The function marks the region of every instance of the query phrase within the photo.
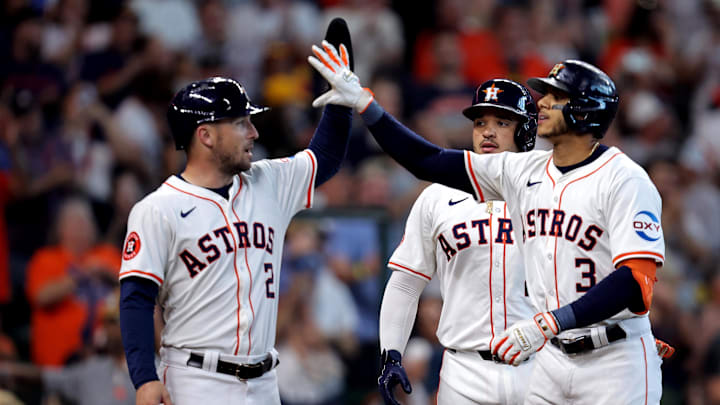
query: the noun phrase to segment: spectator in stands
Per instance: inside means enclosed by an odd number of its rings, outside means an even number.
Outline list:
[[[674,72],[669,61],[672,54],[670,31],[668,22],[664,18],[664,14],[655,3],[648,3],[636,2],[632,4],[629,16],[620,22],[619,31],[606,45],[598,57],[599,67],[613,77],[620,77],[626,73],[636,73],[644,70],[643,79],[656,84],[669,84],[674,78]]]
[[[17,127],[14,123],[10,111],[4,106],[0,104],[0,306],[4,305],[10,302],[12,294],[9,261],[9,248],[6,221],[5,220],[5,207],[15,194],[18,194],[21,187],[21,178],[17,174],[17,162],[13,162],[18,139]]]
[[[63,99],[62,108],[62,120],[57,131],[59,139],[69,150],[74,174],[74,182],[80,190],[93,200],[102,203],[107,203],[112,193],[112,172],[114,164],[123,164],[137,168],[138,170],[147,171],[148,160],[141,152],[141,147],[132,141],[128,133],[118,120],[114,118],[111,112],[98,98],[94,86],[87,83],[78,83],[73,86]]]
[[[63,367],[41,367],[24,363],[0,361],[0,372],[12,378],[13,384],[22,388],[27,386],[42,387],[43,394],[47,397],[59,397],[76,405],[134,405],[134,388],[127,372],[126,363],[121,337],[119,322],[119,288],[116,288],[101,305],[99,315],[99,324],[94,333],[93,353],[78,363]]]
[[[282,403],[288,405],[339,405],[343,403],[341,399],[344,386],[345,368],[338,354],[332,349],[327,340],[313,322],[311,311],[307,306],[301,306],[289,326],[291,332],[287,336],[284,343],[278,347],[279,356],[283,359],[283,367],[278,368],[278,384]]]
[[[703,370],[706,380],[704,387],[706,403],[711,404],[715,404],[720,403],[720,334],[717,334],[713,340],[706,355],[704,358]]]
[[[448,32],[456,32],[455,43],[462,52],[463,57],[461,69],[465,80],[469,83],[480,83],[494,77],[508,77],[521,82],[531,76],[543,76],[548,69],[548,64],[536,50],[536,46],[530,30],[529,22],[528,4],[522,1],[514,2],[496,2],[490,14],[489,25],[463,26],[464,16],[464,3],[451,0],[437,1],[438,14],[442,17],[436,27],[424,31],[415,43],[414,73],[419,81],[424,82],[432,80],[439,70],[439,64],[444,62],[433,54],[431,45],[437,35],[444,35]]]
[[[152,62],[153,54],[142,52],[146,40],[141,34],[138,27],[139,21],[137,16],[129,7],[120,7],[111,21],[111,28],[110,41],[106,48],[86,53],[82,58],[80,74],[80,80],[95,83],[101,98],[109,107],[114,108],[129,94],[132,81]]]
[[[355,67],[354,71],[360,78],[370,78],[379,67],[398,66],[402,59],[405,45],[403,35],[403,23],[396,12],[389,6],[390,0],[341,0],[336,6],[325,9],[323,13],[323,21],[320,26],[326,26],[334,17],[341,17],[346,20],[352,37],[357,39],[352,43],[355,55]]]
[[[243,83],[249,84],[246,88],[253,98],[262,100],[261,84],[265,73],[261,66],[273,44],[283,43],[305,56],[312,43],[322,37],[322,28],[317,7],[312,2],[282,0],[261,0],[248,2],[237,2],[229,11],[229,35],[232,51],[229,65],[232,76]],[[358,56],[357,45],[353,43],[354,54]]]
[[[673,111],[654,93],[648,90],[641,90],[633,92],[625,92],[624,104],[620,109],[620,113],[623,117],[628,131],[622,141],[622,150],[635,161],[642,165],[646,164],[653,156],[675,156],[680,141],[679,137],[678,120]]]
[[[12,115],[9,119],[17,134],[17,140],[12,151],[17,173],[23,186],[14,203],[8,206],[7,216],[12,256],[21,261],[26,261],[32,253],[46,242],[45,237],[48,228],[52,222],[52,214],[56,212],[59,201],[67,194],[74,184],[74,172],[70,146],[60,138],[57,133],[46,129],[48,117],[44,114],[42,106],[32,90],[23,88],[14,91],[9,102]]]
[[[82,49],[86,23],[89,9],[88,0],[60,0],[51,6],[47,14],[47,21],[43,30],[42,55],[45,60],[63,68],[71,75],[77,73],[77,56]]]
[[[235,50],[232,48],[228,34],[229,29],[228,24],[228,10],[223,0],[202,0],[197,3],[197,12],[200,24],[200,31],[188,48],[188,52],[193,60],[201,70],[210,67],[217,67],[220,69],[209,74],[202,74],[203,77],[218,75],[221,76],[232,75],[228,65]]]
[[[471,124],[460,112],[468,102],[468,94],[472,94],[473,90],[463,73],[463,67],[466,61],[467,54],[462,51],[460,35],[450,30],[435,33],[429,46],[436,68],[432,78],[415,87],[409,98],[411,118],[420,132],[430,141],[446,147],[464,148],[469,147],[467,134],[471,129]]]
[[[147,65],[130,82],[129,93],[119,104],[113,112],[113,117],[118,129],[124,133],[125,148],[113,151],[119,163],[131,167],[141,174],[144,180],[154,184],[165,180],[167,176],[180,170],[169,165],[169,157],[176,152],[167,127],[166,110],[168,100],[172,98],[175,75],[179,73],[179,59],[158,39],[152,38],[145,42],[142,52],[148,59]],[[110,142],[111,147],[117,145],[118,140],[114,139]]]
[[[55,228],[56,242],[37,251],[32,257],[27,269],[27,295],[32,307],[31,334],[31,352],[33,362],[39,365],[62,365],[82,357],[85,347],[91,340],[93,327],[96,321],[98,305],[110,294],[117,283],[117,272],[120,266],[120,252],[116,247],[98,243],[97,227],[88,201],[80,197],[73,197],[64,202],[59,211]]]
[[[355,335],[358,319],[358,310],[348,286],[339,280],[327,266],[327,260],[323,253],[325,236],[320,223],[309,219],[297,219],[288,229],[283,260],[283,275],[280,279],[280,292],[281,296],[278,319],[279,341],[295,332],[290,325],[293,319],[302,315],[302,311],[308,310],[314,327],[335,347],[344,354],[353,354],[357,346]]]
[[[42,57],[43,22],[38,13],[31,9],[25,8],[19,11],[14,16],[9,59],[0,64],[0,86],[1,94],[27,88],[41,107],[56,105],[59,100],[65,84],[63,72],[58,68],[44,61]]]
[[[166,46],[178,51],[185,51],[199,31],[199,24],[196,8],[193,3],[185,0],[131,0],[127,2],[137,15],[141,30],[146,35],[159,38]]]
[[[107,213],[106,222],[105,241],[109,244],[115,246],[122,246],[125,240],[127,233],[127,220],[131,209],[145,194],[144,187],[137,174],[132,170],[121,166],[116,168],[113,177],[113,195],[111,201],[111,212]]]
[[[381,245],[379,225],[372,217],[358,217],[356,218],[333,218],[328,224],[325,251],[329,267],[336,277],[349,288],[356,307],[359,313],[359,318],[354,333],[358,346],[357,350],[344,360],[348,362],[348,374],[345,382],[350,390],[356,392],[367,392],[373,390],[378,372],[377,355],[379,351],[378,343],[379,303],[381,291],[379,278]]]

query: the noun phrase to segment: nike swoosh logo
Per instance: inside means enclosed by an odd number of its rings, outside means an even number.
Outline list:
[[[180,214],[182,218],[184,218],[190,214],[196,207],[193,207],[193,208],[186,212],[182,212],[182,210]]]
[[[452,201],[452,199],[449,200],[449,206],[452,206],[457,204],[468,199],[470,197],[464,197],[466,198],[456,201]]]
[[[530,187],[537,184],[539,184],[543,181],[532,182],[529,180],[528,179],[527,186],[528,187]]]

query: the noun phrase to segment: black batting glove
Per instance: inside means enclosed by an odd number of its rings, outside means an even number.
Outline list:
[[[412,393],[412,388],[407,376],[406,372],[401,363],[401,354],[396,350],[383,351],[381,355],[381,359],[383,366],[382,372],[378,380],[378,384],[379,390],[386,405],[401,405],[394,397],[393,390],[396,385],[401,384],[402,389],[408,394]]]

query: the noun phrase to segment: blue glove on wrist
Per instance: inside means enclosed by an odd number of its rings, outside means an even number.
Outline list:
[[[412,393],[412,388],[405,371],[401,363],[401,354],[395,350],[383,351],[381,357],[383,367],[382,372],[378,380],[379,390],[386,405],[401,405],[394,397],[393,390],[396,385],[401,384],[402,389],[408,394]]]

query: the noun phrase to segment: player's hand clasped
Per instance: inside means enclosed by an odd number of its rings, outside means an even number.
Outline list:
[[[344,45],[340,45],[340,54],[328,41],[322,41],[322,48],[313,45],[312,50],[315,56],[308,56],[308,62],[331,84],[331,90],[323,94],[313,101],[312,105],[317,108],[329,104],[335,104],[353,108],[359,112],[363,112],[374,98],[372,92],[365,88],[361,87],[359,79],[349,68],[348,54]]]
[[[378,385],[385,404],[396,405],[400,404],[394,397],[393,391],[396,385],[401,384],[402,389],[408,394],[412,393],[412,388],[404,368],[401,363],[401,354],[395,350],[391,350],[387,351],[383,350],[382,357],[383,368],[381,375],[378,380]]]
[[[495,342],[491,348],[492,353],[506,363],[514,366],[518,366],[531,355],[542,348],[547,341],[555,337],[559,332],[557,324],[552,314],[547,312],[536,314],[532,319],[520,321],[516,323],[495,338]]]
[[[659,356],[663,359],[668,359],[673,356],[675,352],[675,348],[669,344],[657,338],[655,339],[657,352]]]

